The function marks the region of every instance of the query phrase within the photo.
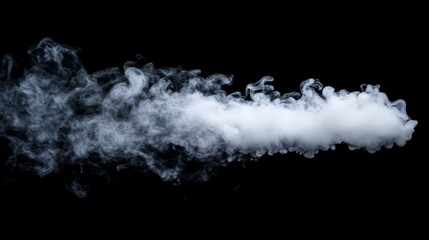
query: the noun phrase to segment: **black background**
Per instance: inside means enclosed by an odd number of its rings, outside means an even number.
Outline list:
[[[75,198],[64,186],[66,181],[61,174],[40,178],[27,173],[2,171],[5,176],[1,189],[2,215],[11,225],[33,224],[47,218],[61,225],[63,221],[70,220],[75,223],[65,229],[92,227],[99,223],[107,223],[111,226],[132,222],[139,226],[134,231],[145,231],[153,225],[168,230],[170,226],[186,224],[185,229],[193,229],[196,222],[212,230],[244,224],[243,231],[258,229],[260,224],[280,224],[279,230],[292,226],[329,225],[328,229],[358,226],[351,234],[364,229],[399,226],[397,231],[407,222],[417,229],[421,226],[415,219],[423,213],[422,199],[427,188],[423,165],[424,155],[420,156],[424,124],[421,109],[425,108],[424,91],[421,84],[427,77],[421,74],[427,65],[422,26],[423,18],[414,6],[307,6],[300,8],[280,6],[222,6],[209,4],[183,10],[171,5],[138,7],[133,5],[115,4],[94,9],[84,6],[67,6],[51,9],[37,10],[30,6],[9,12],[10,8],[3,8],[0,51],[0,56],[10,52],[19,62],[25,60],[27,49],[45,37],[50,37],[57,42],[81,48],[80,58],[89,72],[122,64],[140,54],[148,61],[159,67],[178,66],[189,69],[201,69],[203,77],[215,73],[234,75],[234,84],[226,88],[229,93],[238,90],[243,92],[246,85],[257,81],[266,74],[275,77],[274,87],[281,92],[297,91],[301,81],[310,78],[319,78],[323,84],[351,91],[358,90],[361,83],[380,84],[391,100],[401,98],[406,101],[408,114],[419,122],[412,140],[403,148],[396,147],[370,154],[362,150],[350,151],[343,145],[334,151],[321,152],[312,160],[295,154],[265,156],[258,162],[240,163],[220,170],[208,183],[187,183],[177,186],[131,171],[117,175],[109,182],[92,177],[89,195],[83,199]],[[1,162],[11,153],[3,138]]]

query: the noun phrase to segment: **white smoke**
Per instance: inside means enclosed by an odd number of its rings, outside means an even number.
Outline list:
[[[85,71],[73,48],[55,43],[50,39],[45,39],[28,51],[33,57],[33,63],[20,78],[13,79],[11,75],[13,60],[8,55],[4,58],[1,70],[0,133],[8,138],[14,151],[9,164],[44,175],[54,172],[66,165],[113,165],[119,169],[132,166],[141,167],[157,174],[165,180],[193,179],[206,180],[213,168],[250,156],[256,158],[266,154],[297,152],[311,158],[320,150],[334,149],[336,144],[345,143],[352,149],[363,148],[373,153],[383,147],[390,148],[394,145],[403,146],[411,137],[418,122],[407,117],[404,100],[390,102],[385,94],[379,91],[379,86],[364,85],[361,92],[336,91],[331,86],[323,87],[318,80],[310,79],[301,83],[301,94],[296,93],[282,94],[266,83],[274,80],[270,77],[265,77],[255,84],[249,84],[244,97],[238,92],[228,95],[222,89],[222,85],[231,84],[232,79],[220,74],[202,78],[197,70],[188,71],[176,68],[156,69],[151,63],[141,67],[126,63],[124,69],[111,68],[90,75]]]

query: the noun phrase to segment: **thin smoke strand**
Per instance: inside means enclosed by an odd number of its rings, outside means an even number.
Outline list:
[[[126,62],[124,69],[112,68],[90,74],[83,67],[74,48],[56,43],[50,39],[45,39],[29,50],[33,63],[17,78],[12,77],[14,62],[10,56],[4,56],[0,74],[0,134],[9,139],[13,154],[8,161],[8,166],[34,172],[42,176],[58,171],[66,166],[115,166],[118,170],[129,167],[141,168],[158,175],[164,180],[179,181],[183,179],[200,181],[207,180],[214,169],[247,156],[257,159],[265,154],[296,152],[312,158],[319,150],[334,149],[336,144],[345,143],[352,149],[363,148],[373,153],[383,147],[403,146],[411,137],[417,122],[406,115],[406,103],[402,100],[390,102],[385,94],[379,91],[379,86],[365,85],[360,92],[335,91],[331,86],[323,87],[319,81],[310,78],[301,84],[301,94],[295,93],[282,94],[266,83],[273,81],[272,77],[264,77],[258,83],[248,85],[245,96],[238,92],[228,95],[222,89],[222,85],[232,84],[232,79],[219,73],[202,79],[198,70],[185,70],[177,68],[156,68],[151,64],[140,66]]]

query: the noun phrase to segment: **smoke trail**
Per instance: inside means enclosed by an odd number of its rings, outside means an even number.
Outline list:
[[[3,59],[0,76],[0,110],[0,133],[9,139],[14,153],[7,163],[12,166],[31,171],[43,176],[56,171],[67,165],[115,166],[119,170],[130,166],[143,168],[158,175],[165,180],[206,180],[214,168],[239,160],[244,156],[259,157],[266,154],[297,152],[311,158],[320,150],[334,149],[336,144],[347,143],[351,149],[363,148],[373,153],[382,147],[403,146],[410,138],[418,122],[407,117],[404,100],[390,102],[385,94],[379,91],[379,86],[363,85],[361,92],[336,91],[330,86],[322,88],[321,83],[311,78],[301,83],[301,93],[280,94],[267,84],[274,79],[266,76],[256,83],[247,85],[245,97],[238,92],[228,95],[222,89],[222,85],[231,84],[232,79],[219,73],[203,79],[197,70],[189,71],[177,68],[167,68],[157,69],[151,64],[140,67],[128,62],[123,69],[111,68],[91,74],[87,73],[78,58],[75,49],[56,43],[50,39],[45,39],[29,50],[32,60],[31,66],[17,79],[12,78],[13,59],[7,56]],[[72,188],[84,195],[79,184],[72,183]]]

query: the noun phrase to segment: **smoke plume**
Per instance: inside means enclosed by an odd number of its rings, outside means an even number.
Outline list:
[[[331,86],[323,87],[319,81],[310,78],[301,84],[299,93],[279,93],[269,84],[274,78],[266,76],[256,83],[248,85],[244,96],[238,92],[227,95],[221,86],[233,83],[231,78],[221,74],[215,74],[203,79],[198,70],[186,70],[178,68],[155,68],[151,63],[142,66],[132,63],[125,64],[124,69],[112,68],[90,74],[85,69],[78,58],[76,49],[56,43],[50,39],[45,39],[28,51],[31,56],[31,66],[24,70],[21,76],[12,75],[15,62],[9,55],[4,57],[0,71],[0,134],[9,139],[13,154],[6,163],[10,166],[34,172],[42,176],[55,172],[68,165],[77,166],[114,166],[119,170],[130,167],[137,167],[159,175],[162,179],[170,181],[191,180],[206,180],[214,169],[245,157],[258,158],[265,154],[296,152],[311,158],[320,150],[334,149],[336,144],[346,143],[352,149],[363,148],[372,153],[383,147],[390,148],[394,145],[403,146],[411,137],[417,122],[408,117],[404,100],[389,101],[385,93],[379,91],[379,86],[363,85],[360,92],[335,91]]]

